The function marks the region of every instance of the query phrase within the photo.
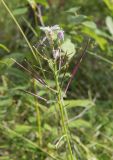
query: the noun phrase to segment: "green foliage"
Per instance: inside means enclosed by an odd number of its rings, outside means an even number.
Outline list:
[[[64,52],[65,53],[69,54],[67,55],[70,60],[75,54],[76,53],[75,46],[71,41],[70,39],[66,39],[62,45],[61,47]]]
[[[9,50],[5,45],[1,44],[0,43],[0,48],[4,49],[5,51],[9,52]]]
[[[112,0],[107,0],[99,1],[95,0],[91,1],[76,0],[68,0],[61,4],[57,0],[52,3],[50,8],[46,0],[17,0],[5,1],[11,10],[22,30],[23,30],[23,37],[15,24],[12,20],[10,16],[2,4],[3,0],[0,0],[0,8],[1,12],[0,17],[0,123],[0,160],[38,160],[50,160],[55,159],[59,160],[72,159],[71,155],[69,152],[70,146],[73,152],[73,159],[78,160],[113,160],[113,148],[112,135],[113,129],[112,125],[113,117],[113,75],[112,71],[113,67],[113,10],[113,4]],[[64,29],[65,39],[61,44],[57,43],[57,35],[54,40],[54,49],[60,48],[62,50],[61,55],[64,59],[65,62],[60,70],[55,70],[55,65],[50,44],[46,39],[44,43],[46,47],[41,48],[39,41],[44,35],[39,28],[42,24],[39,18],[37,22],[37,17],[42,19],[46,26],[52,26],[58,23]],[[88,38],[90,38],[91,42],[82,63],[77,73],[69,87],[67,95],[63,96],[64,100],[62,103],[62,94],[64,94],[65,89],[74,67],[84,49]],[[37,5],[36,3],[43,5],[41,12],[42,15],[36,12]],[[68,139],[66,139],[66,134],[68,135],[70,145],[68,143]],[[67,132],[62,132],[62,127],[65,131],[65,125]],[[62,126],[62,118],[64,118],[64,123]],[[20,64],[25,67],[25,69],[18,65]],[[64,72],[68,67],[68,71],[65,74]],[[58,63],[60,59],[56,59],[56,63]],[[43,97],[46,101],[39,98],[39,97]],[[40,81],[47,84],[42,85]],[[26,45],[25,37],[28,41]],[[63,107],[63,116],[61,113]],[[60,64],[56,69],[60,68]]]
[[[111,33],[112,36],[113,34],[113,22],[112,18],[108,16],[107,18],[106,16],[106,24],[110,33]]]

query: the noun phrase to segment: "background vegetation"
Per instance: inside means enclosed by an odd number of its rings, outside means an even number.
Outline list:
[[[52,26],[56,24],[60,25],[65,32],[65,37],[64,50],[68,51],[67,61],[70,61],[69,68],[64,81],[63,88],[64,90],[69,79],[70,74],[83,50],[86,45],[86,41],[90,38],[91,42],[88,48],[78,71],[68,89],[64,102],[67,107],[69,133],[71,133],[71,143],[74,159],[83,160],[113,160],[113,97],[113,31],[113,0],[81,0],[51,1],[47,2],[46,0],[12,0],[10,1],[5,1],[18,22],[31,45],[37,47],[40,40],[44,35],[39,27],[42,26],[39,11],[37,8],[37,3],[41,5],[41,12],[43,21],[46,26]],[[17,64],[14,60],[26,68],[30,69],[29,63],[31,64],[35,71],[43,77],[42,71],[45,72],[46,77],[46,81],[53,89],[55,86],[55,82],[52,76],[49,68],[44,60],[40,58],[42,69],[34,58],[25,40],[10,14],[4,6],[3,0],[0,0],[0,160],[37,160],[66,159],[72,159],[67,153],[67,144],[60,131],[60,118],[56,111],[53,101],[55,98],[53,94],[47,88],[36,81],[32,75],[30,75]],[[27,93],[27,91],[38,94],[38,95],[48,99],[48,104]],[[72,54],[73,52],[73,58],[71,58]],[[47,72],[44,71],[46,68]]]

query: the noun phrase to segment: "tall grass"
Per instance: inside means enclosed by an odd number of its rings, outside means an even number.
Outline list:
[[[75,76],[87,50],[88,50],[88,43],[79,58],[73,69],[71,74],[68,73],[68,69],[70,65],[72,58],[68,52],[70,48],[70,41],[69,41],[69,46],[65,46],[67,52],[64,51],[65,33],[62,28],[57,25],[51,26],[46,27],[43,21],[40,8],[38,8],[38,17],[42,26],[40,27],[40,31],[44,38],[40,40],[37,45],[32,46],[31,42],[30,42],[10,9],[4,0],[0,0],[13,20],[21,33],[30,50],[30,52],[33,56],[33,61],[23,60],[22,63],[18,62],[15,58],[11,58],[14,64],[21,69],[23,69],[30,78],[31,87],[24,89],[23,88],[18,90],[20,95],[22,94],[23,98],[28,101],[35,106],[35,112],[31,117],[32,126],[30,127],[26,125],[20,126],[17,125],[17,128],[13,130],[12,126],[8,127],[7,123],[3,122],[0,127],[3,131],[7,139],[8,136],[16,141],[14,145],[16,145],[18,149],[22,148],[19,146],[20,140],[22,140],[22,144],[26,146],[28,154],[27,158],[23,158],[22,160],[26,160],[32,152],[33,153],[32,160],[38,159],[43,160],[49,160],[53,159],[60,160],[83,160],[98,160],[98,156],[96,156],[95,151],[100,150],[101,152],[103,148],[108,151],[111,156],[111,149],[98,140],[98,130],[103,126],[96,126],[96,129],[91,126],[94,120],[93,113],[97,114],[94,107],[95,98],[93,101],[90,93],[90,99],[86,100],[82,100],[68,99],[67,92]],[[113,63],[109,60],[101,56],[97,55],[90,51],[88,53],[112,65]],[[38,23],[37,18],[37,13],[34,7],[33,9],[35,17],[35,25],[39,24]],[[91,124],[81,118],[86,114],[86,119],[90,119]],[[36,37],[38,35],[36,30],[30,26],[31,30],[35,33]],[[84,127],[88,127],[90,133],[88,134],[86,130],[84,132]],[[7,80],[3,79],[3,84],[7,87]],[[79,130],[76,128],[81,125],[83,128]],[[35,121],[36,123],[34,128],[34,121],[33,116],[35,116]],[[25,134],[29,132],[29,135]],[[90,130],[93,128],[93,131]],[[73,47],[71,43],[72,49]],[[24,99],[22,102],[24,103]],[[85,109],[82,108],[85,107]],[[89,112],[89,114],[86,113]],[[109,139],[109,137],[106,138]],[[111,138],[110,141],[111,144]]]

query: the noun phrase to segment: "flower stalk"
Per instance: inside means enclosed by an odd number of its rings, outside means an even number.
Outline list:
[[[59,83],[58,76],[57,65],[55,61],[55,66],[54,73],[56,85],[57,95],[57,99],[60,112],[61,119],[61,123],[62,131],[66,138],[66,140],[68,147],[70,155],[70,156],[69,160],[71,157],[71,160],[74,160],[72,151],[71,147],[70,140],[68,133],[68,130],[65,124],[65,115],[63,103],[63,98],[61,93],[61,89]]]

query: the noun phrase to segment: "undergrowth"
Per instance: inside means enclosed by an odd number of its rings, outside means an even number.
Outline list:
[[[4,32],[8,38],[6,40],[3,35],[0,45],[1,50],[0,71],[1,75],[0,82],[0,135],[0,159],[5,160],[29,160],[27,159],[36,160],[50,160],[54,159],[59,160],[113,160],[112,123],[112,114],[113,110],[112,93],[112,64],[112,44],[113,38],[112,36],[113,32],[112,28],[113,24],[112,18],[113,9],[110,4],[109,0],[102,1],[102,5],[107,7],[104,12],[105,16],[109,11],[112,15],[106,17],[106,24],[108,30],[105,28],[99,29],[99,25],[104,22],[99,21],[97,25],[90,16],[84,14],[84,7],[86,6],[90,7],[86,10],[86,14],[91,13],[90,8],[94,4],[100,5],[96,1],[88,3],[88,5],[84,2],[79,2],[69,1],[65,4],[64,9],[55,7],[55,1],[53,7],[49,7],[47,1],[38,1],[42,6],[36,4],[36,0],[32,1],[26,0],[27,4],[23,2],[23,6],[12,11],[9,6],[4,0],[0,0],[0,4],[4,10],[2,14],[8,15],[8,22],[3,16],[1,23],[2,29],[4,28],[3,24],[6,24]],[[29,12],[29,8],[32,15],[34,23],[29,17],[22,17],[25,14]],[[43,13],[47,13],[47,17],[44,17]],[[75,4],[81,5],[81,9]],[[100,21],[102,15],[98,16]],[[78,13],[82,11],[84,15]],[[43,11],[43,5],[46,9]],[[19,15],[21,15],[21,20],[19,19]],[[19,0],[17,4],[21,4]],[[16,17],[18,15],[19,22]],[[105,52],[109,53],[106,56]]]

